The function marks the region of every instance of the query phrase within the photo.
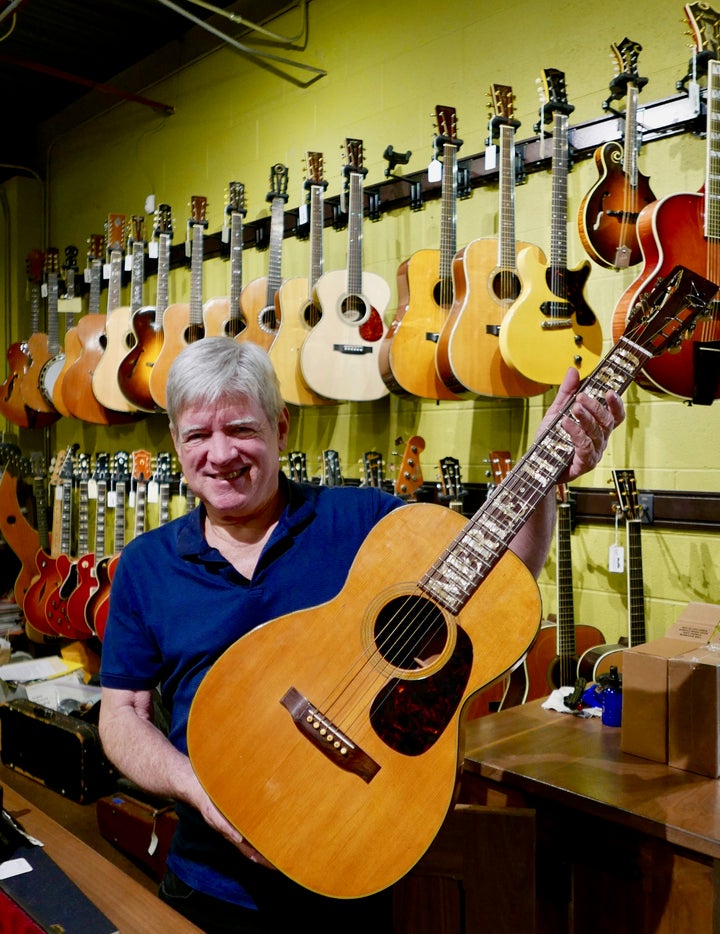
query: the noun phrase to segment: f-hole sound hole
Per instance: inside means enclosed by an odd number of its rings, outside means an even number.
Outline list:
[[[374,632],[376,647],[384,659],[396,667],[408,670],[419,670],[431,664],[444,649],[447,642],[447,627],[443,615],[435,605],[423,597],[403,596],[389,601],[382,609],[376,618]]]
[[[358,323],[364,318],[367,312],[367,307],[361,296],[357,295],[348,295],[343,300],[341,306],[341,313],[346,320],[352,323]]]
[[[521,289],[520,281],[515,273],[505,271],[495,275],[492,282],[492,289],[495,296],[500,300],[514,300],[519,296]]]

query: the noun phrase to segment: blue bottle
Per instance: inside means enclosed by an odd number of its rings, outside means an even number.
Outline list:
[[[602,688],[600,695],[602,706],[602,723],[607,726],[621,727],[622,711],[622,693],[621,676],[616,666],[611,666],[608,673],[601,676],[597,679]]]

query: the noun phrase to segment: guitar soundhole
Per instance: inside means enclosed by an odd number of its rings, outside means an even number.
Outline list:
[[[313,328],[319,321],[322,313],[320,307],[311,301],[304,307],[302,316],[305,323],[309,328]]]
[[[261,311],[258,317],[258,321],[260,328],[266,332],[271,333],[275,332],[278,327],[275,306],[268,306]]]
[[[239,334],[246,329],[246,322],[240,318],[232,318],[226,322],[224,330],[226,336],[234,338]]]
[[[125,344],[127,349],[130,350],[135,346],[137,342],[134,335],[131,333],[127,333],[125,336]]]
[[[447,625],[441,612],[433,603],[422,597],[405,596],[392,599],[382,608],[375,621],[374,636],[377,649],[386,661],[398,668],[416,672],[430,664],[443,652],[447,642]]]
[[[357,323],[363,320],[367,313],[368,309],[366,304],[361,295],[348,295],[343,300],[341,306],[341,313],[345,320],[351,323]]]
[[[190,344],[202,339],[205,335],[205,327],[201,324],[192,324],[185,330],[184,335],[185,343]]]
[[[436,304],[441,307],[448,308],[452,307],[454,293],[452,279],[440,279],[435,285],[433,292],[433,297]]]
[[[492,290],[497,299],[501,301],[514,301],[519,296],[521,289],[521,285],[519,279],[515,273],[504,271],[494,275],[492,283]]]
[[[103,351],[107,348],[107,337],[105,333],[102,333],[98,338],[98,342]]]

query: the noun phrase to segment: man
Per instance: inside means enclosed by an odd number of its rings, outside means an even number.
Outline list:
[[[171,433],[185,478],[201,504],[196,510],[127,544],[113,582],[110,613],[103,648],[100,730],[106,753],[124,774],[148,791],[175,798],[180,818],[160,895],[207,932],[279,932],[296,928],[330,933],[352,924],[390,932],[389,893],[352,901],[327,899],[308,892],[272,869],[215,807],[197,780],[187,755],[186,728],[190,704],[203,677],[220,654],[250,629],[277,616],[328,601],[340,591],[353,559],[371,527],[402,502],[374,488],[328,487],[292,483],[279,471],[279,458],[288,441],[289,417],[267,354],[249,342],[240,343],[228,338],[208,338],[189,345],[174,361],[167,382],[167,407]],[[564,424],[576,450],[564,479],[569,481],[597,465],[612,429],[624,419],[622,401],[609,392],[606,407],[580,394]],[[554,523],[554,497],[547,497],[515,538],[511,547],[537,577],[547,556]],[[153,724],[153,691],[159,685],[171,718],[168,737]],[[575,370],[568,374],[546,419],[563,407],[578,387]],[[238,794],[242,796],[242,775],[238,775]]]

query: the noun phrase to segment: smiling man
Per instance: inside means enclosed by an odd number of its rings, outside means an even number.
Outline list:
[[[329,601],[341,590],[355,556],[373,525],[404,502],[376,488],[328,487],[292,482],[280,471],[279,460],[288,440],[289,418],[267,352],[252,344],[221,337],[203,339],[186,347],[172,365],[167,382],[167,407],[171,432],[185,478],[201,503],[195,510],[130,542],[123,550],[113,583],[102,661],[101,737],[107,754],[124,774],[148,791],[176,798],[179,821],[159,896],[210,934],[247,932],[271,934],[297,929],[329,934],[351,926],[389,933],[392,929],[390,892],[355,900],[335,900],[312,894],[274,870],[219,812],[198,781],[187,754],[187,721],[191,703],[201,680],[222,652],[253,628],[279,616]],[[575,446],[575,456],[563,479],[570,480],[597,465],[612,430],[625,416],[620,398],[609,392],[605,407],[580,394],[563,423]],[[513,541],[512,548],[536,576],[544,564],[552,536],[555,511],[554,496],[546,498]],[[153,722],[154,691],[158,686],[171,720],[167,737]],[[571,370],[546,418],[560,410],[577,390],[577,373]],[[237,796],[243,797],[243,777],[237,775]]]

